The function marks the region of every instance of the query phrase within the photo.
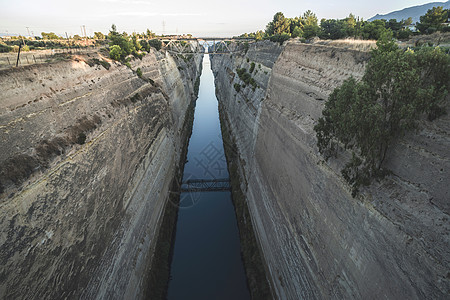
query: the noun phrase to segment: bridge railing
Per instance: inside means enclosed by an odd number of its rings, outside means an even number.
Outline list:
[[[218,179],[193,179],[187,180],[182,182],[181,188],[181,192],[199,192],[220,191],[228,191],[231,189],[230,184],[230,178],[220,178]]]

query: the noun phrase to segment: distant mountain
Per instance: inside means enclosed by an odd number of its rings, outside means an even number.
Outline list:
[[[420,21],[420,16],[424,15],[428,10],[434,7],[439,6],[443,6],[444,9],[450,9],[450,1],[445,2],[434,2],[402,9],[403,10],[396,11],[386,14],[382,15],[378,14],[367,21],[371,21],[381,19],[385,19],[387,20],[392,19],[396,19],[399,21],[403,19],[405,20],[410,17],[412,17],[414,23]]]

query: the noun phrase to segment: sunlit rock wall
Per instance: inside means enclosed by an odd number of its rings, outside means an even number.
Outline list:
[[[99,53],[73,56],[54,63],[35,65],[0,72],[0,141],[0,177],[3,192],[0,201],[0,240],[0,299],[59,299],[70,298],[135,299],[141,296],[146,284],[145,277],[150,266],[161,219],[169,192],[169,186],[179,162],[182,147],[183,123],[188,105],[195,100],[193,85],[198,76],[202,55],[197,55],[185,60],[165,52],[152,51],[141,59],[132,59],[130,67],[109,60],[111,66],[108,70],[92,60],[109,61]],[[137,67],[142,70],[142,79],[136,74]]]

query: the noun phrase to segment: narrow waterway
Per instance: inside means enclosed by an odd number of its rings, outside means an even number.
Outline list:
[[[250,299],[243,264],[241,259],[239,235],[234,209],[229,190],[219,192],[186,192],[181,194],[171,268],[171,277],[168,290],[168,299],[174,300],[185,299]],[[203,62],[203,72],[201,76],[199,94],[195,109],[193,131],[189,142],[187,158],[184,171],[183,181],[190,179],[207,179],[228,178],[228,174],[224,152],[218,112],[218,105],[215,95],[214,80],[210,65],[209,55],[205,55]]]

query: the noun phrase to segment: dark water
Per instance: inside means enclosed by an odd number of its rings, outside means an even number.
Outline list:
[[[239,234],[230,192],[220,192],[182,193],[180,200],[173,257],[171,268],[171,278],[168,291],[168,299],[174,300],[183,299],[250,299],[240,252]],[[215,90],[213,76],[210,66],[209,56],[205,55],[200,83],[199,96],[196,105],[193,130],[188,149],[187,161],[184,171],[183,180],[198,178],[206,179],[215,178],[228,178],[218,115],[218,105],[215,95]]]

